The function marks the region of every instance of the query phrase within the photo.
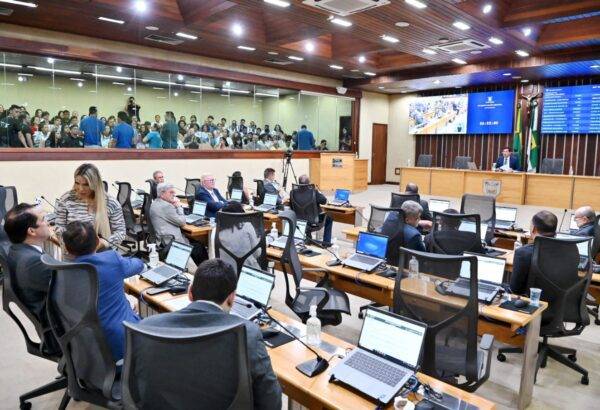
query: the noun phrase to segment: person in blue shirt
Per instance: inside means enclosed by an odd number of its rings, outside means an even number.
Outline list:
[[[144,264],[139,258],[125,258],[113,250],[96,253],[100,245],[100,241],[91,222],[74,221],[68,224],[62,236],[67,252],[74,257],[75,262],[92,264],[96,268],[99,287],[98,291],[97,312],[101,326],[115,362],[123,359],[125,348],[125,331],[123,321],[134,323],[140,322],[140,317],[135,313],[129,300],[124,291],[124,279],[143,272]]]
[[[148,144],[149,148],[154,149],[162,149],[163,147],[163,142],[159,132],[158,131],[158,126],[156,123],[152,125],[150,129],[151,131],[144,137],[143,142],[147,144]]]
[[[405,215],[404,232],[404,247],[418,251],[426,251],[424,243],[421,234],[418,229],[418,226],[423,209],[420,204],[414,201],[408,200],[402,204],[401,208]]]
[[[84,134],[84,145],[86,148],[91,147],[101,147],[101,134],[104,129],[104,123],[97,116],[98,112],[96,106],[91,106],[89,109],[89,115],[82,120],[79,127]]]
[[[308,131],[306,125],[302,125],[300,130],[297,135],[297,150],[315,150],[315,139],[311,131]]]
[[[128,119],[128,115],[124,111],[120,111],[117,116],[117,125],[113,131],[113,139],[115,148],[132,148],[133,144],[134,132],[133,127],[127,123]]]

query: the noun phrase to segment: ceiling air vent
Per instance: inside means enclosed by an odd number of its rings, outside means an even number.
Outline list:
[[[270,59],[266,59],[265,62],[272,64],[280,65],[283,66],[293,64],[293,62],[291,61],[284,60]]]
[[[486,49],[491,47],[484,43],[479,42],[471,39],[466,39],[468,40],[464,40],[437,45],[429,47],[438,50],[451,54],[465,52],[475,50],[481,50]]]
[[[8,16],[12,15],[12,14],[14,10],[9,8],[1,7],[0,8],[0,15],[3,16]]]
[[[303,4],[313,7],[315,7],[340,16],[347,16],[354,13],[361,12],[374,8],[390,4],[390,0],[304,0]]]
[[[172,45],[179,45],[183,43],[183,40],[178,39],[174,38],[152,34],[145,37],[146,40]]]

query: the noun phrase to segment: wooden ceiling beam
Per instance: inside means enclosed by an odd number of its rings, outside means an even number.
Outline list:
[[[584,19],[560,23],[543,25],[538,41],[538,46],[543,47],[581,42],[598,39],[600,38],[600,16]]]
[[[584,14],[590,12],[599,11],[599,4],[598,0],[570,0],[566,1],[546,0],[513,0],[510,10],[504,17],[502,26],[506,28],[539,23],[553,19],[558,18]]]

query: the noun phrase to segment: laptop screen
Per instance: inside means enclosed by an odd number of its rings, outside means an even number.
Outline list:
[[[251,268],[247,266],[243,266],[240,273],[236,291],[237,295],[257,303],[263,306],[267,306],[274,283],[274,275],[255,269]]]
[[[581,257],[587,257],[589,256],[588,251],[589,251],[588,244],[590,243],[588,242],[592,240],[591,238],[587,241],[577,243],[578,250]],[[556,238],[563,239],[581,239],[585,237],[563,234],[556,234]]]
[[[187,263],[192,251],[192,247],[188,245],[178,242],[173,241],[171,245],[165,262],[169,265],[175,266],[182,270],[185,270]]]
[[[242,190],[238,189],[232,189],[231,196],[231,200],[234,201],[241,202],[242,198]]]
[[[277,202],[278,196],[277,194],[265,194],[265,198],[264,199],[263,204],[272,206],[276,206]]]
[[[358,343],[359,347],[380,355],[384,355],[388,359],[395,361],[399,361],[415,369],[418,364],[426,329],[425,324],[417,324],[406,320],[400,316],[390,313],[368,308],[366,312],[363,325]]]
[[[379,258],[384,260],[387,249],[388,237],[381,235],[376,235],[371,233],[365,232],[359,232],[359,233],[356,245],[356,252]]]
[[[435,199],[430,199],[429,202],[429,207],[430,211],[435,212],[441,213],[450,208],[450,201]]]
[[[485,281],[498,284],[502,284],[506,264],[506,260],[502,259],[480,255],[475,255],[477,257],[477,271],[478,281]],[[470,279],[470,266],[469,262],[463,261],[461,267],[460,276],[467,279]],[[465,255],[473,255],[475,254],[465,253]]]
[[[296,239],[304,240],[306,236],[305,232],[306,234],[307,221],[303,220],[297,220],[296,225],[296,229],[294,235]],[[283,233],[282,235],[287,237],[289,234],[289,227],[287,221],[283,220]]]
[[[569,229],[572,230],[578,230],[579,228],[575,219],[575,214],[572,214],[571,217],[570,221],[570,225]]]
[[[348,201],[350,193],[350,190],[342,189],[336,189],[335,194],[335,200],[340,201]]]
[[[459,227],[459,231],[469,232],[476,233],[476,226],[475,222],[469,221],[462,221]],[[489,226],[485,223],[481,223],[480,226],[480,238],[483,242],[485,239],[486,235],[488,227]]]
[[[495,211],[496,209],[496,220],[503,221],[507,221],[513,223],[516,221],[517,208],[506,207],[496,206]]]
[[[199,201],[195,201],[193,207],[192,212],[194,215],[205,216],[206,208],[207,204],[208,203]]]

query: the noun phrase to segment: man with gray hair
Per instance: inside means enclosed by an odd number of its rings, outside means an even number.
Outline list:
[[[594,209],[590,206],[584,206],[577,209],[574,214],[574,218],[577,225],[579,229],[573,234],[579,236],[585,236],[594,237],[594,231],[596,216]]]
[[[206,214],[207,217],[212,218],[216,217],[216,213],[227,204],[226,200],[215,187],[215,177],[211,174],[203,174],[201,177],[201,186],[196,187],[195,200],[205,202],[207,203]]]
[[[409,199],[402,204],[401,209],[404,213],[405,219],[403,234],[404,234],[404,242],[403,246],[409,249],[420,251],[426,251],[421,234],[417,228],[419,224],[420,219],[423,209],[420,204]]]

